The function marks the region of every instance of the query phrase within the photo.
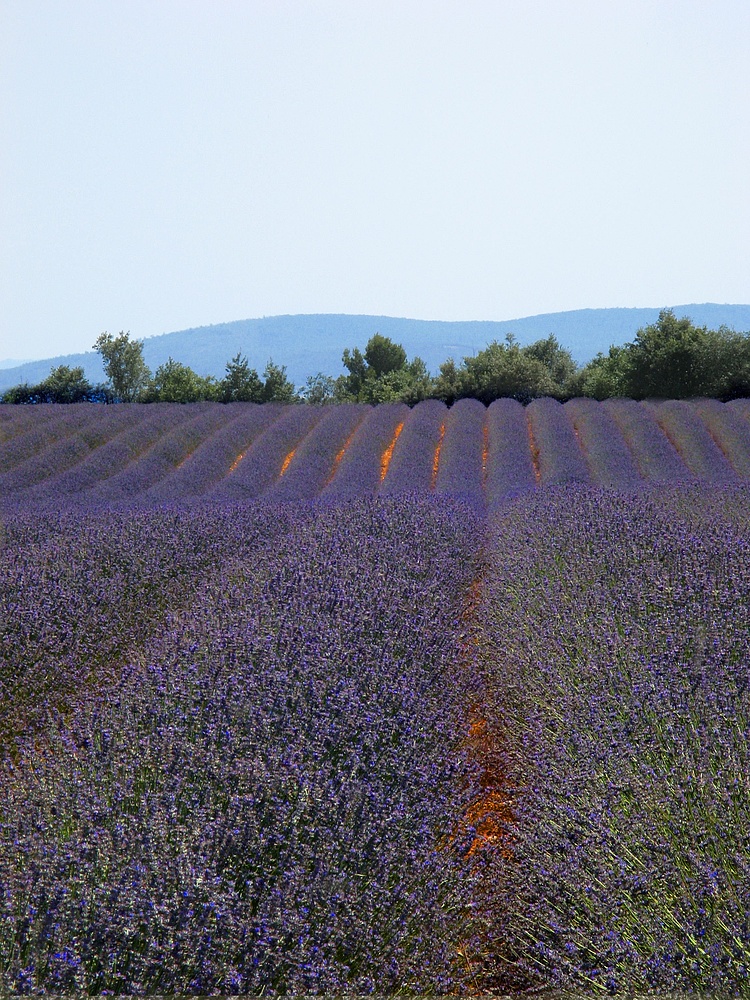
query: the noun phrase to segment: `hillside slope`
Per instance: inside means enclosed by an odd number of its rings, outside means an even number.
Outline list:
[[[242,320],[164,334],[145,340],[144,357],[153,371],[171,356],[204,375],[223,376],[226,362],[239,351],[247,355],[252,365],[262,370],[269,358],[286,366],[291,380],[302,386],[307,376],[321,371],[334,376],[342,373],[341,356],[344,347],[363,346],[376,331],[404,345],[410,357],[419,354],[433,373],[448,356],[458,359],[476,352],[495,339],[501,340],[511,331],[525,344],[553,333],[581,364],[599,352],[632,339],[639,328],[657,320],[659,308],[617,308],[576,310],[501,321],[442,322],[379,316],[334,314],[281,316]],[[37,383],[48,375],[51,367],[59,365],[82,366],[90,382],[101,382],[104,376],[99,355],[93,352],[60,356],[0,370],[0,392],[21,382]],[[678,316],[687,315],[697,324],[716,328],[723,324],[740,331],[750,330],[750,305],[691,304],[673,307]],[[7,350],[17,352],[20,346],[9,344]]]

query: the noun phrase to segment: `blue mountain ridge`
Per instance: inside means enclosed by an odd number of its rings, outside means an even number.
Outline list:
[[[639,329],[657,320],[660,308],[605,308],[550,313],[502,321],[438,321],[364,315],[332,314],[308,314],[247,319],[162,334],[144,340],[144,359],[153,372],[171,356],[203,375],[223,376],[227,361],[240,351],[260,373],[269,359],[286,367],[288,376],[300,387],[308,376],[320,372],[335,376],[344,372],[340,358],[345,347],[363,347],[376,331],[404,345],[410,359],[418,354],[434,374],[449,356],[457,360],[476,353],[493,340],[502,340],[512,332],[523,345],[553,334],[581,365],[600,352],[633,339]],[[57,356],[0,370],[0,392],[21,382],[38,383],[57,365],[81,366],[92,384],[105,381],[99,353],[93,352]],[[742,332],[750,331],[750,305],[726,305],[707,303],[672,307],[678,316],[689,316],[695,324],[715,329],[723,325]]]

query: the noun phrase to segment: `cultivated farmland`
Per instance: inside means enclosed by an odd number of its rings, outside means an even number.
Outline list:
[[[478,402],[330,406],[228,404],[0,406],[0,989],[32,993],[509,993],[551,987],[588,993],[750,992],[750,402],[535,401],[526,407],[505,398],[486,408]]]

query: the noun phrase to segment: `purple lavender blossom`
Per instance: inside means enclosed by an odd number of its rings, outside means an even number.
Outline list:
[[[728,409],[745,419],[750,421],[750,399],[736,399],[728,402],[726,405]]]
[[[485,420],[487,411],[483,404],[474,399],[464,399],[456,401],[449,410],[445,423],[445,433],[440,453],[435,484],[438,494],[464,499],[474,504],[484,504],[484,479],[487,457],[484,453],[489,434],[485,434]]]
[[[737,411],[715,399],[699,399],[690,403],[702,420],[715,443],[737,474],[743,478],[750,478],[750,423],[744,421]]]
[[[486,475],[485,482],[488,505],[494,505],[516,495],[535,488],[536,478],[529,438],[529,430],[524,407],[516,400],[505,398],[494,401],[488,408],[486,418],[487,436]]]
[[[642,485],[643,481],[634,458],[619,428],[608,411],[596,400],[580,398],[571,400],[564,405],[565,412],[572,423],[580,446],[584,454],[594,482],[598,485],[615,488],[628,489]]]
[[[164,435],[167,428],[172,429],[190,414],[169,406],[168,414],[155,407],[144,407],[138,404],[120,404],[106,407],[108,417],[114,424],[115,433],[108,439],[84,454],[80,461],[66,469],[62,461],[56,471],[35,486],[26,489],[22,499],[25,504],[60,503],[63,498],[75,494],[85,494],[101,482],[118,473]],[[54,450],[50,457],[51,462],[55,464],[56,456]]]
[[[41,425],[3,446],[0,450],[0,465],[5,471],[0,472],[0,494],[7,495],[35,484],[75,464],[117,432],[120,424],[110,408],[84,403],[64,407],[57,420],[42,421]]]
[[[179,502],[205,493],[215,487],[228,475],[233,464],[271,424],[279,419],[284,408],[273,404],[230,403],[224,404],[227,414],[227,422],[203,441],[166,477],[148,491],[144,499],[160,503]]]
[[[640,473],[645,479],[654,483],[676,483],[689,480],[692,476],[690,471],[674,446],[656,420],[653,411],[644,404],[633,400],[612,398],[600,404],[612,417],[619,428],[638,466]]]
[[[317,496],[334,476],[339,460],[359,426],[370,411],[370,406],[353,404],[326,406],[320,420],[300,444],[284,475],[273,483],[265,495],[266,499],[274,501],[309,500]]]
[[[317,406],[289,405],[283,407],[278,419],[271,423],[252,443],[245,453],[237,457],[228,474],[209,494],[213,499],[250,499],[259,496],[286,472],[286,462],[291,461],[293,454],[323,415],[324,408]]]
[[[648,402],[643,405],[651,408],[657,421],[694,476],[707,482],[723,483],[736,480],[736,473],[720,450],[694,408],[684,401],[671,400],[662,402]]]
[[[375,406],[359,427],[349,446],[340,461],[333,479],[322,491],[321,497],[330,500],[338,500],[376,493],[381,483],[381,464],[384,454],[394,440],[398,426],[404,423],[410,411],[406,405],[401,403],[391,403]]]
[[[383,496],[395,496],[401,494],[430,492],[433,484],[433,469],[436,451],[442,444],[442,436],[448,412],[446,405],[438,400],[426,400],[414,407],[406,416],[402,430],[396,443],[386,476],[380,486],[379,493]]]
[[[168,475],[209,435],[226,422],[229,414],[221,404],[199,403],[191,406],[185,418],[175,412],[178,407],[184,409],[182,404],[169,404],[177,427],[169,423],[170,413],[165,411],[159,415],[164,422],[164,431],[137,461],[129,464],[119,472],[96,485],[91,496],[114,503],[129,503],[131,499],[145,493]]]
[[[746,776],[750,773],[750,638],[746,611],[750,593],[749,488],[700,486],[621,494],[578,487],[540,493],[500,509],[493,519],[481,618],[486,623],[480,656],[490,710],[505,735],[505,760],[516,811],[512,863],[499,854],[487,857],[486,895],[495,924],[486,937],[498,943],[494,968],[500,982],[512,966],[548,987],[587,992],[600,983],[611,993],[745,994],[750,956],[750,869],[746,841],[750,810]]]
[[[458,852],[436,850],[466,798],[467,771],[458,748],[465,701],[471,694],[471,679],[455,673],[455,635],[477,533],[471,511],[430,498],[420,503],[383,499],[288,513],[285,533],[271,532],[290,505],[196,506],[187,513],[145,512],[68,517],[60,527],[106,537],[107,525],[140,526],[132,538],[135,559],[171,557],[143,550],[141,530],[191,527],[204,555],[215,548],[213,563],[195,566],[191,591],[172,591],[162,623],[155,617],[126,641],[119,670],[52,712],[21,740],[3,775],[0,802],[0,982],[4,988],[52,992],[189,993],[378,991],[449,992],[465,980],[452,951],[472,916],[462,896],[472,881]],[[42,527],[28,519],[14,528],[17,551],[27,545],[22,534]],[[88,565],[78,565],[78,574],[97,570],[93,536]],[[19,578],[22,600],[36,599]],[[70,548],[68,571],[83,552]]]
[[[590,482],[591,475],[573,427],[562,404],[551,398],[534,399],[526,408],[526,414],[533,444],[537,450],[540,484],[544,486],[575,482],[584,483]]]

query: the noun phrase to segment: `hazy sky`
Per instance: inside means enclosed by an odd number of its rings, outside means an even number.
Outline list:
[[[0,0],[0,357],[34,358],[90,348],[100,331],[127,329],[136,337],[236,319],[286,313],[348,312],[442,319],[501,319],[583,307],[660,306],[685,302],[750,302],[750,2],[739,0],[281,0]]]

